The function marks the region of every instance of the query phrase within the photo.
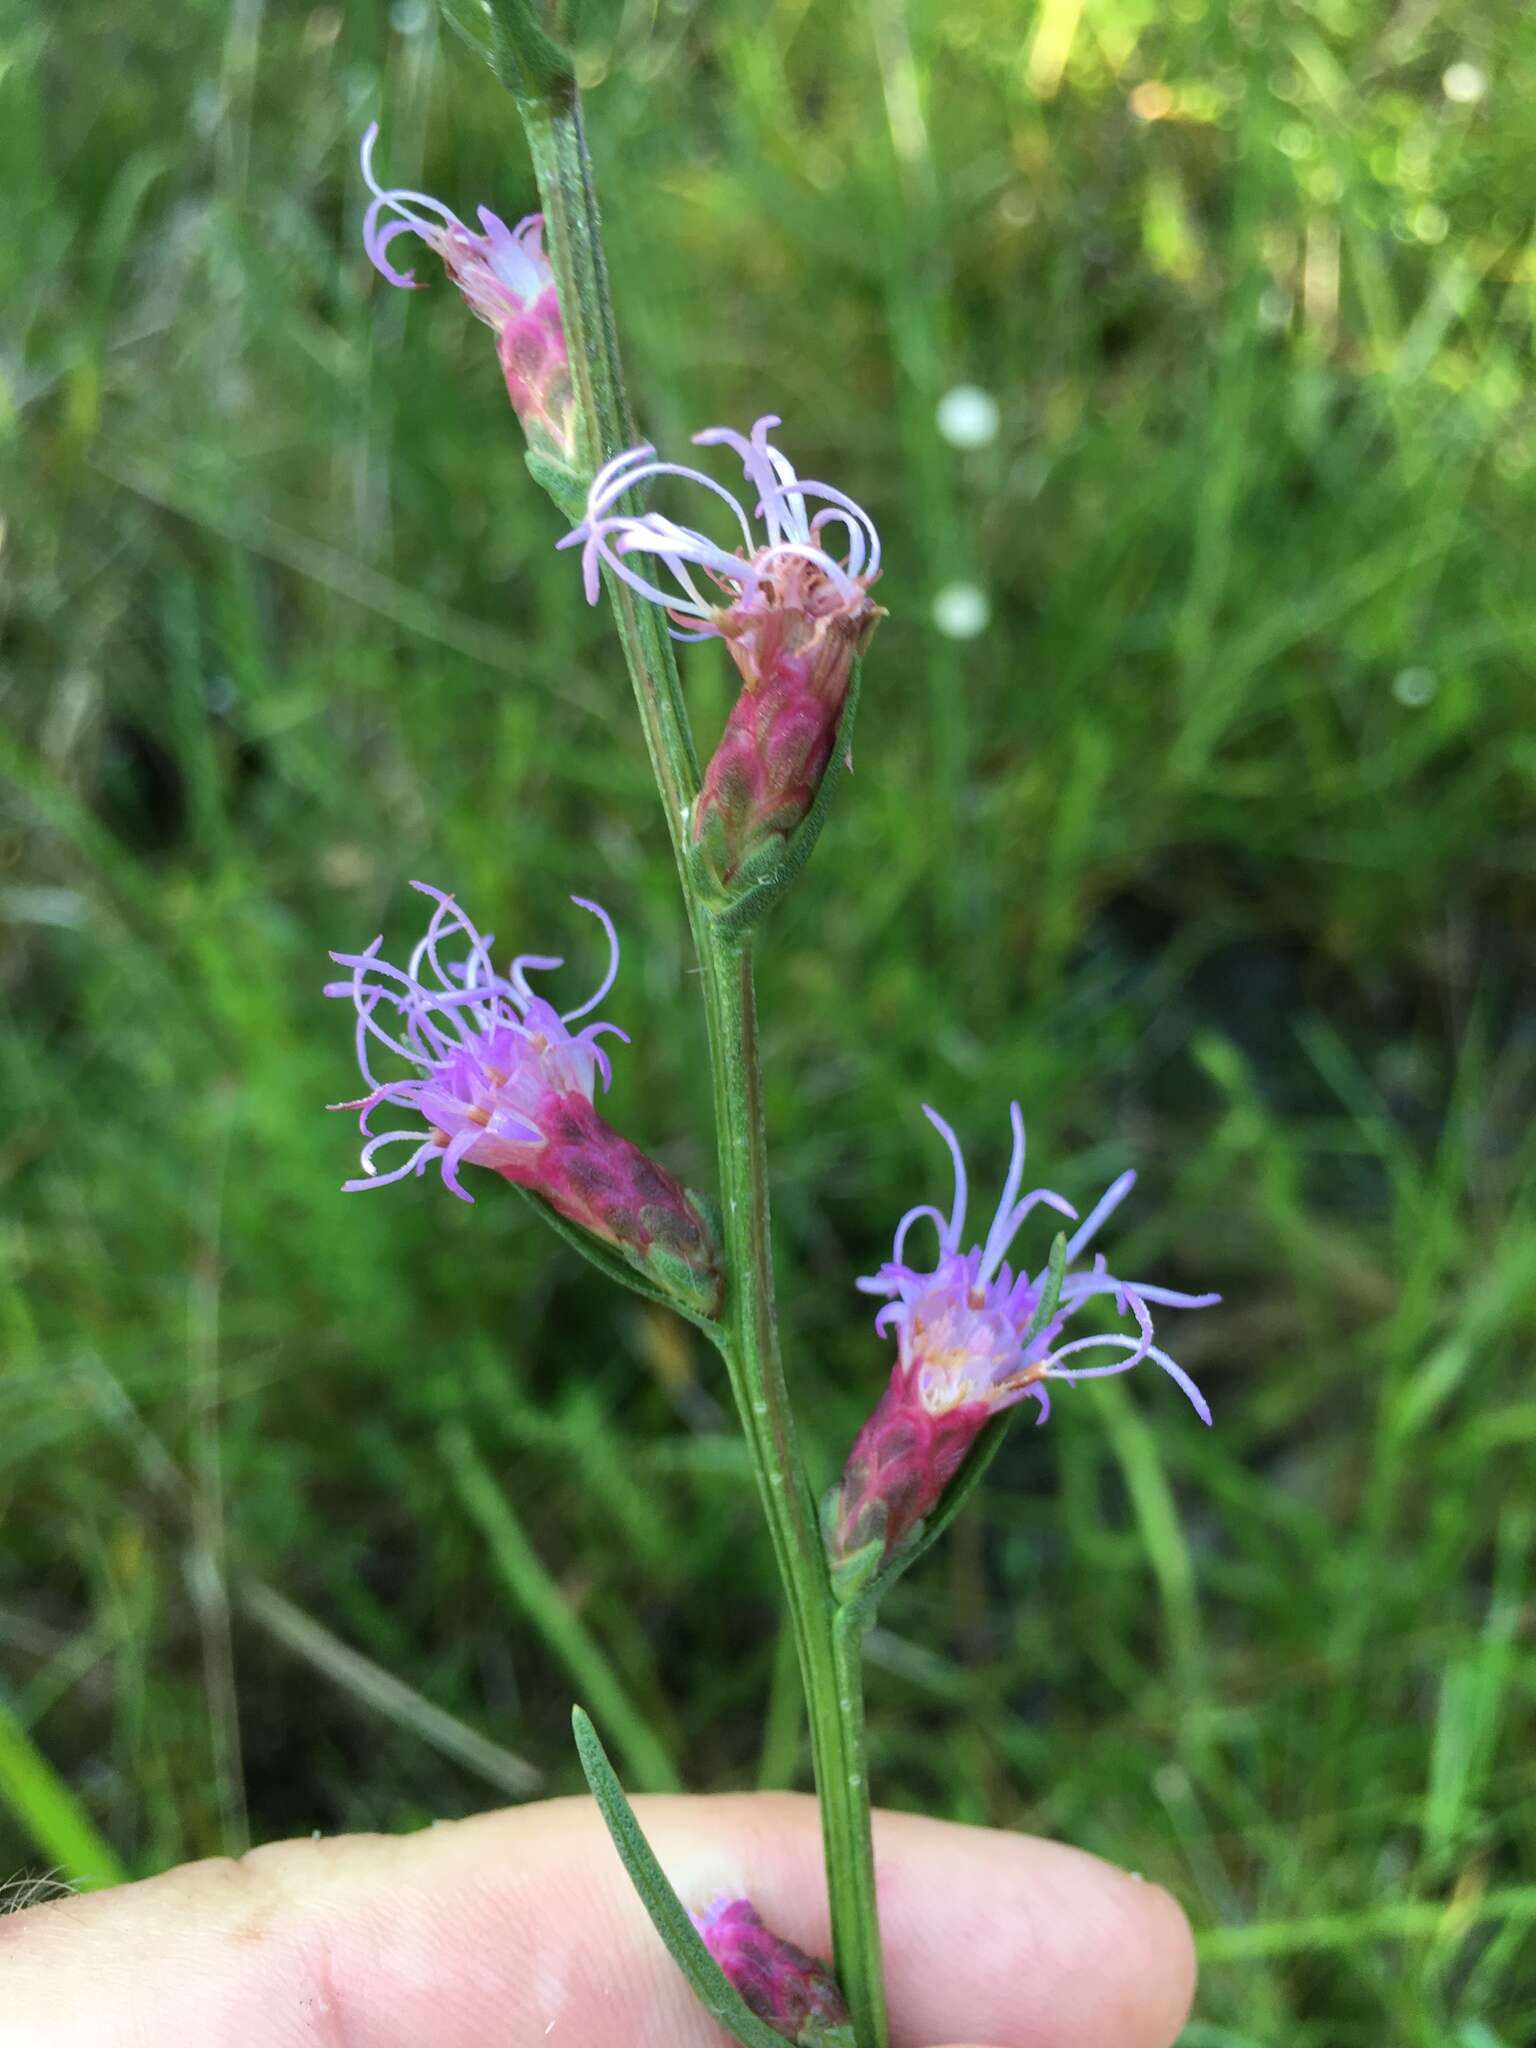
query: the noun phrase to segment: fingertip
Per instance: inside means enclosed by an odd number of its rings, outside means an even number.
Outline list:
[[[1198,1977],[1198,1964],[1193,1935],[1188,1918],[1173,1894],[1161,1885],[1135,1880],[1140,1901],[1139,1926],[1145,1957],[1143,1969],[1144,1981],[1156,1987],[1162,2003],[1148,2008],[1141,2022],[1148,2048],[1167,2048],[1179,2038],[1191,2015]]]
[[[1054,2048],[1171,2048],[1187,2018],[1195,1982],[1194,1945],[1183,1913],[1168,1892],[1081,1851],[1029,1837],[895,1816],[876,1816],[877,1861],[897,2048],[944,2039],[1032,2048],[1046,2038]]]

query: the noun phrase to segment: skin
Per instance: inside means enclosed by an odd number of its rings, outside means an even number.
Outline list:
[[[633,1895],[591,1802],[573,1798],[484,1815],[401,1838],[361,1836],[271,1844],[240,1859],[200,1862],[109,1892],[59,1899],[0,1919],[0,2011],[6,2048],[460,2048],[720,2048],[724,2038],[696,2009]],[[1070,1847],[910,1816],[876,1814],[875,1835],[895,2048],[971,2043],[973,2048],[1170,2048],[1187,2016],[1194,1983],[1194,1956],[1185,1917],[1167,1894]],[[750,1896],[769,1926],[817,1955],[829,1949],[815,1805],[794,1794],[637,1800],[641,1822],[685,1902],[701,1905],[721,1893]]]

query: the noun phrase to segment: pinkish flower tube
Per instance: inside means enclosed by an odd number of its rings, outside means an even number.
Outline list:
[[[569,1221],[611,1246],[666,1290],[706,1316],[718,1312],[720,1264],[713,1237],[690,1196],[668,1172],[609,1126],[594,1108],[595,1083],[612,1079],[602,1036],[628,1040],[616,1025],[598,1021],[571,1029],[604,999],[616,978],[619,950],[612,920],[595,902],[571,899],[598,919],[609,941],[609,966],[596,992],[563,1014],[531,989],[526,976],[562,965],[550,956],[520,955],[503,977],[491,963],[492,936],[482,935],[450,896],[426,883],[415,884],[435,905],[426,930],[403,969],[381,959],[378,939],[360,953],[331,954],[350,976],[326,986],[325,995],[351,1000],[355,1010],[357,1059],[369,1092],[355,1101],[332,1106],[360,1110],[362,1176],[344,1183],[346,1192],[380,1188],[437,1166],[448,1189],[465,1202],[474,1200],[459,1178],[461,1166],[478,1165],[538,1194]],[[385,1105],[414,1112],[425,1125],[374,1132],[369,1121]],[[383,1051],[409,1069],[400,1078],[380,1080],[371,1064]],[[377,1156],[397,1144],[410,1147],[400,1164],[381,1172]]]
[[[554,273],[542,246],[542,215],[528,215],[511,228],[487,208],[478,209],[481,233],[468,228],[445,204],[425,193],[380,186],[372,162],[379,124],[367,129],[360,152],[363,175],[373,196],[364,219],[364,246],[371,262],[387,281],[400,289],[419,289],[414,272],[398,270],[388,252],[399,237],[413,233],[439,257],[473,314],[493,329],[508,394],[533,448],[567,465],[575,458],[575,413],[567,350]]]
[[[1022,1194],[1026,1135],[1018,1103],[1011,1105],[1014,1146],[1005,1185],[984,1242],[964,1249],[968,1189],[963,1156],[955,1132],[933,1109],[924,1110],[953,1157],[954,1193],[949,1214],[927,1203],[911,1208],[898,1223],[891,1260],[857,1286],[888,1301],[875,1317],[877,1332],[897,1336],[897,1361],[876,1409],[855,1440],[826,1521],[833,1562],[841,1565],[878,1542],[889,1560],[939,1503],[982,1428],[992,1417],[1029,1397],[1038,1404],[1041,1424],[1051,1411],[1047,1384],[1118,1374],[1149,1358],[1179,1385],[1204,1423],[1211,1423],[1210,1408],[1184,1370],[1155,1343],[1148,1303],[1197,1310],[1220,1300],[1216,1294],[1194,1295],[1110,1276],[1101,1253],[1085,1268],[1071,1266],[1135,1183],[1129,1171],[1117,1179],[1067,1242],[1068,1270],[1055,1313],[1037,1330],[1030,1329],[1046,1283],[1046,1271],[1014,1270],[1005,1259],[1017,1232],[1034,1209],[1045,1207],[1076,1222],[1076,1212],[1062,1197],[1043,1187]],[[1109,1298],[1136,1330],[1063,1340],[1063,1329],[1085,1302]],[[903,1261],[908,1236],[924,1220],[935,1227],[939,1250],[933,1269],[922,1271]]]

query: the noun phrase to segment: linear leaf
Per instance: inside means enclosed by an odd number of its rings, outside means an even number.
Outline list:
[[[744,2048],[783,2048],[783,2037],[751,2011],[714,1960],[648,1844],[589,1717],[578,1705],[572,1715],[575,1740],[586,1778],[626,1870],[660,1938],[706,2012]]]

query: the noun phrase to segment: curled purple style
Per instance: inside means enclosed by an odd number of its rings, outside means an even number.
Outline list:
[[[766,414],[755,423],[749,438],[727,427],[708,428],[693,437],[696,446],[728,445],[738,456],[755,498],[753,514],[762,523],[759,535],[739,498],[702,470],[657,459],[654,446],[645,443],[616,456],[592,479],[584,520],[557,544],[562,548],[581,545],[585,591],[590,603],[598,602],[600,565],[606,565],[641,596],[667,610],[676,638],[729,637],[718,614],[742,604],[773,604],[776,586],[802,562],[822,586],[821,606],[828,610],[857,603],[880,573],[880,538],[872,520],[850,497],[830,484],[798,478],[787,457],[766,438],[780,418]],[[703,488],[726,506],[740,540],[739,548],[723,545],[654,511],[636,515],[615,509],[628,492],[659,477],[674,477]],[[653,556],[673,578],[675,589],[662,588],[629,559],[634,556]],[[847,546],[839,557],[821,543],[829,524],[843,527]],[[699,588],[695,568],[714,586],[714,593]]]

